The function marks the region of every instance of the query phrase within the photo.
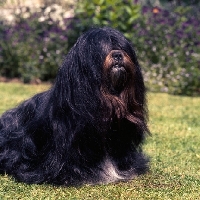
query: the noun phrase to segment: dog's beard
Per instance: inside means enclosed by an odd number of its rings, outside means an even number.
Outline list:
[[[120,50],[112,50],[107,56],[105,60],[103,69],[104,71],[104,79],[103,84],[101,89],[103,98],[102,99],[103,118],[109,121],[115,118],[121,119],[124,118],[128,119],[129,121],[136,122],[136,120],[131,113],[135,110],[135,105],[137,104],[135,101],[134,86],[135,66],[130,57],[124,51]]]
[[[127,78],[127,73],[123,65],[116,63],[115,64],[111,69],[110,74],[110,80],[112,88],[118,93],[120,93],[123,89],[126,84]]]
[[[111,94],[118,95],[122,92],[127,85],[129,81],[128,78],[130,78],[133,73],[134,65],[131,60],[125,52],[121,50],[112,50],[108,55],[106,58],[104,65],[104,74],[106,78],[106,86]]]

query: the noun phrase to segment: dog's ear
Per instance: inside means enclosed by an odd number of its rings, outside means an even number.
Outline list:
[[[88,120],[94,120],[94,115],[98,109],[101,83],[102,77],[102,66],[103,61],[101,53],[103,51],[97,46],[99,45],[93,46],[91,39],[86,35],[82,35],[79,39],[69,52],[64,60],[62,65],[59,69],[54,86],[53,87],[53,92],[57,99],[56,106],[62,109],[67,109],[68,106],[72,110],[78,115]]]
[[[91,29],[80,37],[72,48],[69,52],[64,60],[62,65],[59,69],[53,90],[54,95],[57,97],[57,101],[56,105],[60,108],[70,107],[73,111],[84,118],[89,120],[93,120],[94,116],[97,112],[99,108],[101,95],[100,89],[102,84],[102,77],[103,65],[105,58],[108,53],[112,48],[112,44],[110,40],[110,35],[106,30],[100,29]]]

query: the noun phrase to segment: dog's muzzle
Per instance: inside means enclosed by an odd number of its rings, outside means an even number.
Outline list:
[[[123,58],[124,56],[121,51],[117,51],[117,50],[112,53],[113,65],[110,72],[110,76],[111,82],[113,88],[116,92],[120,92],[122,91],[126,83],[127,79],[127,73],[124,67],[123,62]]]

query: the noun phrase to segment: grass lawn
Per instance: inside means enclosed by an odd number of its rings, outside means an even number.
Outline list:
[[[15,200],[17,199],[30,200],[34,199],[49,200],[53,199],[57,200],[62,199],[77,200],[81,199],[88,200],[105,200],[109,199],[118,200],[140,200],[144,199],[163,200],[200,200],[200,110],[200,97],[190,97],[172,96],[167,94],[153,93],[148,93],[149,111],[150,118],[149,124],[152,136],[148,137],[144,146],[144,150],[151,158],[151,167],[149,173],[138,177],[130,182],[105,185],[91,186],[87,185],[79,188],[74,188],[56,187],[48,185],[28,185],[20,183],[16,183],[13,179],[7,176],[0,176],[0,199],[11,199]],[[1,113],[36,93],[46,89],[50,86],[44,85],[26,85],[10,83],[0,83],[0,113]]]

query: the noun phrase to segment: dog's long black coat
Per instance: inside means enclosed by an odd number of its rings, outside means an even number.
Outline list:
[[[0,117],[0,172],[12,175],[16,180],[28,183],[47,183],[63,185],[72,185],[104,183],[130,179],[137,175],[145,172],[148,168],[148,161],[141,151],[141,144],[148,130],[146,123],[147,114],[146,110],[145,93],[145,89],[141,72],[133,47],[121,33],[110,28],[94,28],[89,31],[80,37],[77,42],[68,54],[59,70],[55,83],[48,91],[38,94],[23,103],[17,107],[7,111]],[[133,70],[131,75],[126,69],[126,64],[122,64],[122,71],[127,71],[122,80],[127,83],[119,91],[109,82],[111,76],[114,77],[117,75],[111,75],[111,70],[105,71],[106,66],[105,61],[107,56],[112,50],[116,50],[131,60],[132,65],[128,69]],[[114,66],[118,67],[118,63]]]

